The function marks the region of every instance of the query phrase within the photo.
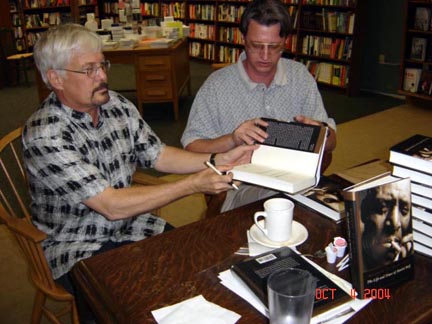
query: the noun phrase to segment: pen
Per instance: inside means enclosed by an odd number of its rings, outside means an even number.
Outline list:
[[[206,160],[205,165],[211,169],[216,173],[219,175],[223,175],[223,173],[217,169],[217,168],[208,161],[207,162]],[[232,182],[230,184],[235,190],[239,190],[238,186]]]

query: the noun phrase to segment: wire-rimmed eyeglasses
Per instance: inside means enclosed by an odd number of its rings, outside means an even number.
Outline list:
[[[106,74],[109,70],[111,66],[111,64],[109,60],[105,60],[97,64],[93,64],[88,67],[84,68],[81,70],[60,69],[55,69],[58,70],[65,71],[87,75],[90,78],[95,78],[98,74],[101,69]]]
[[[260,42],[246,41],[245,44],[248,50],[252,53],[257,53],[264,52],[266,49],[268,54],[273,55],[281,53],[283,51],[285,44],[285,42],[277,43],[264,43]]]

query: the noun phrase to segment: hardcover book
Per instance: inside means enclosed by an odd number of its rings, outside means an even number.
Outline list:
[[[397,177],[403,178],[410,177],[411,181],[428,186],[432,186],[432,174],[429,174],[412,169],[404,167],[402,167],[398,165],[393,165],[392,174]]]
[[[426,56],[426,52],[427,40],[426,38],[417,37],[413,37],[412,40],[411,54],[410,57],[413,60],[424,61]]]
[[[250,257],[231,266],[231,271],[248,286],[253,293],[268,307],[267,292],[267,280],[269,275],[276,270],[283,268],[299,268],[309,272],[317,279],[317,290],[321,290],[332,291],[332,298],[323,298],[317,299],[315,293],[315,298],[313,310],[313,317],[331,308],[351,300],[351,296],[346,293],[336,284],[317,269],[305,260],[298,254],[288,247],[283,247],[254,257]]]
[[[423,172],[427,173],[432,174],[432,138],[424,135],[417,134],[410,137],[395,145],[390,148],[390,153],[389,162],[402,166],[413,169]]]
[[[414,25],[414,29],[424,31],[428,31],[430,27],[431,11],[431,9],[426,7],[417,7],[415,12]]]
[[[345,208],[348,228],[348,238],[351,264],[350,268],[353,287],[358,294],[359,298],[363,299],[366,291],[377,288],[387,288],[411,279],[414,272],[414,261],[413,256],[414,250],[411,208],[410,178],[399,179],[386,173],[344,189]]]
[[[320,174],[320,169],[326,140],[327,128],[324,127],[294,122],[287,122],[263,118],[269,124],[265,129],[269,136],[252,155],[251,163],[236,166],[231,170],[234,179],[289,193],[295,193],[314,186],[319,182]]]
[[[345,180],[335,181],[336,177],[331,177],[322,176],[317,186],[304,192],[288,196],[305,206],[311,208],[325,216],[337,222],[345,218],[345,207],[342,193],[342,189],[352,184]]]
[[[403,90],[406,91],[414,93],[417,91],[422,71],[421,69],[415,68],[405,68],[404,75],[404,77]]]

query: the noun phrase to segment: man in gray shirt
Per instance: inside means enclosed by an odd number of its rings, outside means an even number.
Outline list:
[[[260,117],[265,117],[288,121],[295,121],[307,124],[330,126],[325,151],[330,152],[336,147],[335,121],[328,117],[314,79],[303,64],[281,57],[288,36],[292,28],[290,16],[280,0],[255,0],[249,4],[242,16],[240,28],[243,35],[245,50],[240,56],[238,62],[211,74],[199,91],[194,101],[181,142],[186,149],[195,152],[224,152],[237,146],[263,142],[268,134],[258,126],[268,126]],[[276,193],[264,188],[242,184],[239,191],[229,191],[221,211],[228,210]]]

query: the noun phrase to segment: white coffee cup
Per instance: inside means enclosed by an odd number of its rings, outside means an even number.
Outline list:
[[[256,212],[254,215],[254,221],[256,225],[271,241],[280,242],[286,241],[290,239],[292,230],[294,203],[290,200],[282,198],[274,198],[267,200],[264,204],[264,211]],[[262,226],[262,222],[259,222],[260,218],[265,218],[264,227]]]

